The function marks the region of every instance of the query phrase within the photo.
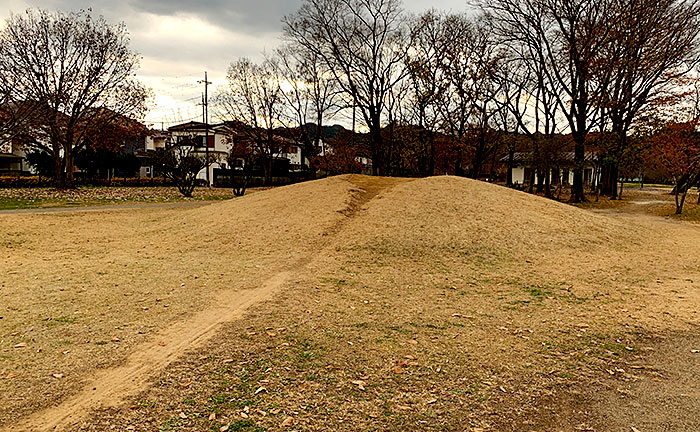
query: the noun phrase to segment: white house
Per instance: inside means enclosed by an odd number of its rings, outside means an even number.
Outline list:
[[[559,156],[558,163],[551,167],[549,174],[551,184],[573,184],[574,179],[573,166],[574,155],[573,152],[566,152]],[[530,161],[531,156],[527,153],[515,153],[513,161],[514,165],[512,168],[512,182],[516,185],[522,185],[529,184],[531,176],[536,169]],[[584,184],[588,184],[595,185],[598,180],[598,167],[596,163],[596,155],[592,152],[586,152],[584,160]],[[501,158],[502,163],[508,164],[508,156]]]
[[[149,145],[153,145],[153,149],[184,142],[194,143],[194,151],[199,154],[204,155],[207,153],[216,160],[208,166],[209,178],[213,183],[213,170],[216,168],[227,168],[226,158],[231,148],[224,124],[216,125],[208,125],[204,123],[191,121],[190,122],[178,125],[168,128],[168,135],[161,136],[155,135],[149,144],[147,140],[147,150],[149,150]],[[207,169],[205,168],[198,173],[197,177],[204,180],[207,179]]]

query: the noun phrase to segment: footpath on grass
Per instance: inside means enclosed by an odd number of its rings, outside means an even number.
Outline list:
[[[254,289],[244,291],[228,290],[221,292],[213,302],[213,306],[192,315],[162,330],[147,342],[132,349],[130,354],[118,366],[98,371],[84,383],[83,389],[68,397],[57,405],[35,413],[26,419],[6,425],[6,431],[41,431],[70,430],[93,409],[114,406],[145,389],[150,379],[189,350],[199,348],[213,337],[221,325],[241,317],[246,310],[278,293],[295,273],[302,274],[305,270],[305,263],[311,262],[316,255],[323,254],[323,246],[287,257],[292,260],[282,271],[273,266],[263,278],[264,282]],[[383,190],[406,180],[390,179],[369,181],[359,177],[351,180],[353,186],[345,208],[339,210],[334,222],[327,226],[321,236],[325,245],[352,218],[361,207]]]

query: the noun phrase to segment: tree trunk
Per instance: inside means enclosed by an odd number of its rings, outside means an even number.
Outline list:
[[[472,165],[471,175],[470,177],[474,179],[478,179],[481,173],[481,169],[484,162],[485,144],[486,140],[485,136],[485,132],[481,131],[479,134],[478,140],[475,151],[474,157]]]
[[[584,174],[583,176],[585,159],[585,143],[583,142],[586,137],[581,134],[576,134],[575,141],[576,139],[575,145],[574,176],[571,194],[570,202],[575,203],[585,202],[584,187]]]
[[[619,168],[617,163],[612,163],[611,168],[610,179],[612,187],[611,194],[611,200],[616,200],[620,197],[618,194],[618,186]]]
[[[270,157],[266,157],[266,159],[264,162],[264,173],[265,177],[264,182],[266,186],[271,186],[272,182],[272,165],[273,159],[271,155]]]
[[[551,187],[551,169],[547,168],[545,174],[545,182],[544,189],[545,197],[548,198],[552,198]]]
[[[72,149],[70,145],[66,146],[64,157],[65,161],[65,176],[64,187],[67,189],[71,189],[75,187],[74,178],[74,164],[73,160]]]
[[[372,125],[369,125],[370,130],[372,155],[372,167],[374,176],[381,175],[385,175],[385,161],[383,159],[383,140],[381,134],[381,125],[379,115],[372,115]]]
[[[537,168],[537,184],[536,193],[543,193],[544,191],[544,182],[545,182],[544,178],[545,176],[541,169]]]
[[[432,131],[430,131],[429,134],[429,143],[430,147],[429,152],[429,174],[427,175],[434,176],[435,174],[435,137]]]
[[[512,148],[509,150],[508,159],[507,181],[507,186],[512,186],[513,184],[513,179],[514,157],[514,151]]]
[[[624,181],[623,179],[620,183],[619,192],[619,196],[618,194],[616,198],[611,198],[613,199],[617,199],[621,200],[622,199],[622,195],[624,187]]]
[[[683,210],[684,203],[687,196],[687,189],[686,189],[681,193],[677,185],[676,189],[675,198],[676,209],[675,214],[677,215],[681,215]]]
[[[63,163],[63,159],[60,155],[60,147],[56,146],[53,146],[54,154],[54,168],[55,172],[54,183],[55,187],[60,188],[64,188],[64,176]]]

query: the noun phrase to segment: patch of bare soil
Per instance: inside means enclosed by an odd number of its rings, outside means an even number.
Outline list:
[[[58,425],[99,402],[119,399],[120,393],[138,387],[152,374],[188,347],[194,346],[211,336],[219,323],[232,319],[248,306],[277,290],[291,270],[303,262],[306,254],[324,244],[327,234],[346,217],[341,214],[351,204],[354,187],[345,177],[268,191],[264,199],[255,196],[179,213],[173,210],[132,212],[19,216],[1,215],[5,254],[2,260],[2,329],[0,351],[3,360],[0,371],[0,421],[15,430],[39,430],[50,424]],[[25,423],[17,423],[17,418],[41,408],[47,399],[67,402]],[[106,372],[91,376],[96,368]]]
[[[198,209],[181,219],[198,233],[220,230],[222,225],[245,228],[235,242],[199,242],[207,257],[223,256],[242,267],[261,265],[244,272],[253,288],[263,275],[288,273],[271,295],[245,312],[242,318],[218,326],[209,339],[188,349],[178,346],[179,357],[164,365],[125,402],[110,400],[74,419],[65,430],[259,431],[266,430],[391,430],[542,431],[609,430],[611,416],[642,432],[654,430],[654,414],[645,422],[630,422],[607,406],[619,386],[645,384],[633,377],[662,370],[664,345],[649,335],[697,334],[700,273],[700,233],[696,225],[609,217],[495,186],[459,178],[441,177],[406,182],[362,177],[348,177],[316,183],[327,194],[344,184],[356,200],[343,200],[305,250],[294,254],[295,240],[269,228],[269,221],[254,217],[253,210],[284,213],[286,218],[312,207],[320,190],[299,184],[295,201],[271,200],[270,191],[250,197],[250,212],[224,211],[219,205]],[[678,405],[679,424],[693,425],[695,411],[681,412],[691,405]],[[194,242],[186,230],[179,230],[178,243]],[[286,253],[261,252],[268,242]],[[296,232],[302,219],[294,218],[287,227]],[[162,222],[159,229],[170,230],[175,218]],[[638,412],[654,399],[638,399]],[[677,371],[686,363],[679,351]],[[689,367],[687,383],[697,381]],[[667,370],[659,379],[677,376]],[[274,267],[281,260],[291,265]],[[645,394],[631,387],[630,394]]]
[[[696,328],[692,331],[680,333],[673,332],[648,337],[640,352],[630,356],[626,360],[617,370],[616,379],[607,380],[601,387],[600,391],[590,395],[598,415],[593,424],[596,430],[623,432],[635,429],[639,431],[700,431],[700,389],[698,380],[700,376],[700,328]]]
[[[613,201],[605,197],[601,197],[597,202],[593,199],[581,206],[603,214],[620,215],[634,218],[650,216],[659,217],[665,217],[670,220],[694,222],[700,221],[700,205],[698,201],[698,194],[694,191],[689,192],[685,203],[683,215],[675,215],[675,196],[671,194],[671,188],[649,187],[643,189],[629,188],[624,190],[622,199]]]

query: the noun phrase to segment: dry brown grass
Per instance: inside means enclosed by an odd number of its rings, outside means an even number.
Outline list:
[[[204,309],[217,290],[252,288],[278,271],[293,271],[282,293],[249,311],[244,318],[225,325],[212,341],[187,353],[152,380],[153,384],[121,405],[94,411],[72,430],[220,430],[276,430],[285,421],[291,430],[585,430],[596,427],[604,409],[593,405],[593,392],[624,381],[652,379],[637,375],[622,363],[643,360],[649,334],[692,331],[698,323],[700,234],[696,226],[653,219],[633,220],[601,215],[491,185],[449,177],[400,182],[358,177],[344,177],[256,194],[245,200],[179,213],[168,209],[156,214],[48,216],[16,220],[4,234],[17,239],[3,265],[18,272],[3,279],[3,298],[9,298],[12,328],[0,336],[11,366],[1,371],[21,374],[2,382],[2,420],[8,425],[17,413],[31,412],[39,403],[13,399],[28,391],[49,397],[71,391],[90,369],[118,361],[150,325],[163,327],[195,309]],[[95,334],[107,342],[114,333],[121,342],[98,346],[93,343],[72,343],[80,355],[61,354],[60,338],[95,339]],[[69,221],[104,227],[97,239],[80,228],[64,228]],[[43,317],[72,316],[77,309],[76,322],[46,325]],[[118,234],[143,225],[148,227],[127,238]],[[40,249],[46,265],[29,266]],[[134,250],[149,250],[133,265]],[[51,379],[53,370],[61,370],[68,378]],[[24,340],[28,349],[10,348]],[[108,279],[95,274],[106,267]],[[80,289],[95,296],[79,298]]]
[[[118,363],[134,346],[147,340],[164,327],[210,305],[219,292],[255,288],[265,277],[266,272],[289,266],[319,240],[322,232],[334,223],[349,199],[350,183],[338,179],[268,191],[262,199],[255,194],[240,199],[192,210],[156,209],[36,215],[0,215],[0,246],[4,249],[0,264],[0,323],[0,357],[0,423],[41,408],[47,399],[56,400],[80,387],[91,371]],[[293,204],[296,198],[304,201],[303,208]],[[53,374],[64,375],[59,380]]]

